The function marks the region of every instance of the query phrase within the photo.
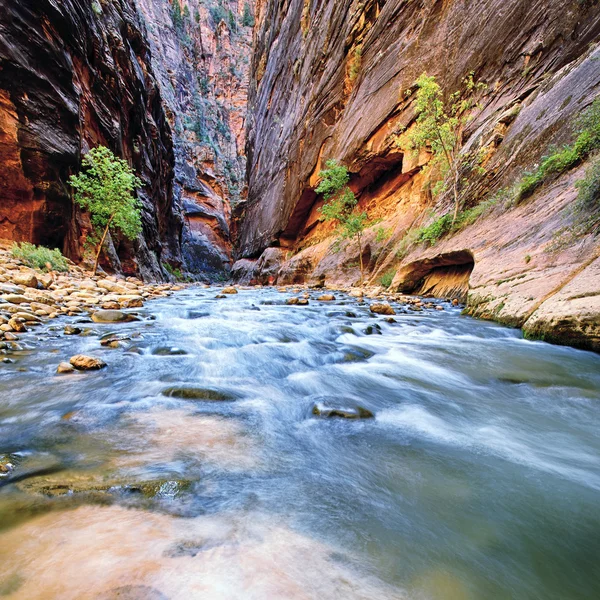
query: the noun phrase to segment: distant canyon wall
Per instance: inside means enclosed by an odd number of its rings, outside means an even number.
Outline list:
[[[182,22],[173,21],[173,4],[167,0],[25,0],[0,4],[0,237],[58,247],[79,261],[90,222],[73,206],[67,181],[70,174],[78,170],[83,152],[101,143],[129,161],[142,180],[143,233],[134,243],[112,236],[104,265],[128,273],[138,272],[150,279],[169,277],[168,272],[179,269],[211,274],[227,271],[230,261],[229,204],[244,195],[244,126],[250,28],[241,24],[244,3],[190,0],[181,2]]]
[[[522,327],[533,336],[600,349],[600,296],[598,242],[592,231],[561,244],[556,243],[556,234],[572,226],[577,180],[583,178],[587,163],[570,170],[519,204],[505,201],[506,192],[552,148],[572,140],[573,121],[600,93],[600,6],[597,1],[559,0],[415,0],[324,0],[258,1],[250,93],[248,147],[249,192],[238,222],[238,276],[285,282],[358,283],[358,247],[347,243],[334,253],[333,225],[323,222],[318,210],[323,201],[313,191],[325,159],[336,158],[350,169],[352,189],[374,225],[366,231],[363,256],[373,285],[386,276],[393,290],[465,295],[472,313]],[[464,149],[482,156],[480,172],[468,173],[460,191],[465,209],[489,201],[490,207],[470,225],[432,245],[412,242],[409,233],[449,211],[452,201],[449,194],[432,195],[427,166],[432,156],[426,150],[417,155],[402,145],[401,134],[414,123],[413,84],[423,71],[435,76],[446,93],[458,90],[468,73],[487,86],[463,138]]]

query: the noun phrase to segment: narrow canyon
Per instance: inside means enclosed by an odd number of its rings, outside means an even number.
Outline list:
[[[600,0],[0,0],[0,597],[9,600],[585,600],[600,598],[600,99]]]
[[[357,244],[346,243],[332,252],[336,233],[319,211],[324,199],[314,191],[326,159],[336,159],[348,168],[352,190],[370,220],[361,249],[371,286],[391,278],[388,290],[460,298],[469,314],[523,328],[528,336],[598,350],[600,346],[597,227],[579,228],[573,213],[578,188],[592,158],[584,159],[537,188],[522,201],[515,202],[510,192],[552,149],[572,141],[574,121],[598,96],[600,15],[596,1],[480,1],[475,8],[468,2],[371,0],[348,2],[275,1],[243,2],[182,2],[180,21],[173,21],[173,4],[166,0],[47,1],[4,2],[0,10],[0,133],[1,173],[0,237],[58,247],[79,262],[90,220],[73,203],[67,177],[77,170],[83,152],[105,143],[131,163],[142,180],[143,234],[132,242],[113,235],[102,258],[106,269],[155,280],[168,279],[173,269],[195,276],[280,284],[356,285],[359,281]],[[409,235],[445,213],[452,202],[449,192],[431,193],[431,150],[411,151],[401,134],[415,123],[414,82],[423,71],[436,76],[443,90],[458,90],[468,73],[485,86],[461,139],[462,155],[478,155],[478,169],[465,169],[460,185],[462,208],[485,207],[473,221],[431,243]]]

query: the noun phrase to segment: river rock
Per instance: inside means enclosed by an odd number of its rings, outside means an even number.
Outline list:
[[[153,349],[152,354],[156,356],[170,356],[187,355],[187,352],[185,350],[175,347],[160,347]]]
[[[0,477],[7,477],[14,470],[14,466],[9,455],[0,455]]]
[[[370,310],[372,313],[386,315],[395,315],[396,313],[394,309],[390,305],[386,303],[375,303],[370,306]]]
[[[112,323],[127,322],[132,321],[137,319],[134,316],[123,312],[119,310],[100,310],[93,313],[91,317],[94,322],[99,323]]]
[[[330,418],[359,419],[365,419],[374,418],[374,414],[370,411],[360,406],[357,406],[353,408],[344,409],[340,408],[328,408],[324,407],[322,408],[315,404],[312,410],[313,415],[326,418]]]
[[[24,332],[28,331],[23,321],[18,318],[13,317],[9,320],[8,325],[11,327],[13,331],[18,332]]]
[[[68,325],[64,327],[64,334],[67,335],[77,335],[81,334],[82,331],[79,327]]]
[[[2,297],[5,301],[9,303],[14,304],[28,303],[30,300],[25,296],[18,294],[7,294]]]
[[[372,325],[369,325],[363,330],[366,335],[372,335],[376,334],[381,335],[382,333],[380,325],[376,323]]]
[[[33,288],[38,288],[38,280],[33,272],[21,272],[13,275],[12,280],[15,285],[28,287]]]
[[[97,282],[97,287],[102,288],[110,292],[120,294],[127,294],[130,290],[126,287],[108,279],[104,279]]]
[[[76,355],[70,358],[70,364],[74,367],[79,370],[97,370],[107,367],[106,363],[100,359],[93,357],[85,355]]]
[[[232,401],[236,399],[236,396],[230,393],[219,390],[215,390],[210,388],[192,387],[172,387],[165,389],[162,393],[164,396],[190,400],[221,401]]]

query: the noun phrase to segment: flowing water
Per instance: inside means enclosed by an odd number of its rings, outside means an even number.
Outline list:
[[[0,597],[26,599],[300,599],[563,600],[600,598],[600,355],[523,340],[518,331],[460,316],[458,309],[399,313],[394,324],[369,314],[368,307],[340,294],[334,303],[314,302],[305,307],[280,305],[286,296],[274,290],[243,290],[236,296],[215,300],[215,289],[190,289],[141,309],[140,321],[116,326],[91,324],[86,336],[64,336],[60,322],[26,335],[13,364],[0,365],[0,453],[16,467],[0,481]],[[56,364],[79,352],[102,357],[110,366],[101,372],[55,375]],[[324,418],[311,414],[315,405],[322,408],[364,407],[374,413],[375,419]],[[98,337],[114,331],[128,338],[121,348],[101,348]],[[35,351],[26,348],[37,337]]]

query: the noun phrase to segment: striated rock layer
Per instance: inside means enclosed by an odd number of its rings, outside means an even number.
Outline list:
[[[258,258],[266,247],[278,247],[280,259],[274,279],[280,283],[310,281],[340,285],[359,282],[357,245],[346,242],[334,252],[333,225],[322,222],[318,209],[322,202],[313,191],[325,159],[335,158],[347,165],[351,174],[350,186],[359,198],[359,206],[375,223],[365,234],[363,257],[374,285],[385,275],[393,289],[468,299],[470,313],[524,328],[529,335],[600,350],[600,320],[599,243],[593,234],[556,237],[573,227],[573,206],[577,193],[574,183],[584,175],[585,163],[555,179],[520,204],[510,201],[510,187],[552,147],[572,140],[572,122],[596,97],[600,88],[600,12],[596,1],[522,0],[442,1],[365,0],[361,1],[266,0],[258,3],[251,82],[248,147],[249,190],[247,203],[239,213],[238,252],[245,262],[235,268],[261,280]],[[436,78],[447,93],[458,89],[469,72],[488,87],[479,94],[480,105],[463,136],[464,150],[480,157],[481,168],[466,174],[460,192],[465,209],[485,201],[490,206],[469,226],[429,247],[406,235],[449,211],[452,201],[448,194],[432,198],[426,166],[431,157],[426,150],[415,157],[400,135],[416,118],[409,90],[423,71]],[[273,273],[272,257],[267,262]]]
[[[133,244],[113,235],[103,266],[156,279],[168,276],[164,266],[196,272],[219,272],[229,267],[229,223],[230,201],[243,195],[243,128],[248,59],[250,28],[241,24],[243,3],[191,0],[178,4],[182,11],[181,23],[174,21],[172,3],[162,0],[27,0],[0,3],[0,237],[62,248],[72,259],[81,260],[84,241],[90,228],[89,220],[72,205],[67,179],[78,169],[83,152],[101,143],[129,161],[142,180],[143,234]],[[221,6],[221,13],[209,10]]]

